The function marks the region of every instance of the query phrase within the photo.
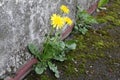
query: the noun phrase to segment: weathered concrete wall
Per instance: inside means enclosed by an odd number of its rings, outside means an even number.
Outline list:
[[[69,15],[74,21],[75,19],[76,6],[79,5],[83,8],[87,9],[92,3],[96,1],[97,0],[0,0],[0,76],[1,78],[5,76],[3,74],[7,75],[6,74],[10,75],[13,73],[22,65],[28,60],[31,59],[32,56],[27,52],[26,47],[28,43],[32,42],[41,44],[44,40],[44,35],[48,32],[50,27],[49,20],[51,14],[55,12],[58,12],[60,5],[63,4],[67,5],[70,9],[71,13]]]

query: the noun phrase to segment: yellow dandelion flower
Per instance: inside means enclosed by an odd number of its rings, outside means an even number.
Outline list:
[[[51,16],[51,24],[53,27],[54,28],[61,29],[64,25],[65,24],[64,20],[60,15],[54,14]]]
[[[73,21],[68,17],[66,17],[64,18],[66,22],[68,25],[72,25]]]
[[[64,5],[63,5],[60,7],[61,11],[62,11],[67,14],[69,14],[70,11],[68,7]]]

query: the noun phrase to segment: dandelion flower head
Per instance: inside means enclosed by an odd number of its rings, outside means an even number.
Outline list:
[[[68,17],[63,18],[65,19],[65,21],[68,25],[72,25],[73,21]]]
[[[54,13],[51,17],[51,24],[53,27],[54,28],[60,29],[64,26],[65,22],[64,23],[64,18],[59,15],[55,14]]]
[[[63,5],[60,7],[61,11],[62,11],[67,14],[69,14],[70,11],[68,7],[64,5]]]

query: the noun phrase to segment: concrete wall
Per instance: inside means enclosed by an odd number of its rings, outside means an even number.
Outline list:
[[[50,23],[49,19],[52,13],[57,12],[58,12],[60,5],[63,4],[67,5],[70,9],[71,13],[69,15],[74,21],[75,19],[76,6],[78,5],[85,9],[90,8],[88,7],[96,1],[97,0],[0,0],[0,78],[7,76],[5,75],[10,75],[16,71],[20,66],[24,64],[27,60],[31,59],[32,56],[28,53],[26,47],[28,43],[33,42],[37,44],[39,43],[40,45],[44,40],[44,35],[49,31],[50,26],[49,21]]]

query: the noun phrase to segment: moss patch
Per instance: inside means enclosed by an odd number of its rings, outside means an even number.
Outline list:
[[[119,10],[120,12],[120,8],[119,4],[120,6],[120,1],[117,0],[115,1],[112,0],[110,4],[107,6],[107,10],[105,12],[104,10],[98,13],[96,17],[99,23],[106,23],[113,24],[115,26],[120,26],[120,15]],[[111,3],[112,3],[112,4],[111,5]]]

